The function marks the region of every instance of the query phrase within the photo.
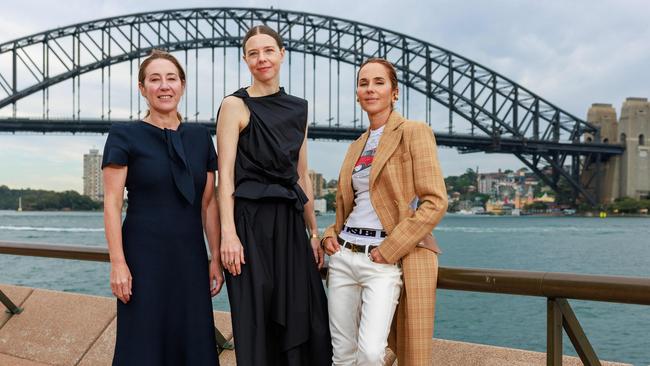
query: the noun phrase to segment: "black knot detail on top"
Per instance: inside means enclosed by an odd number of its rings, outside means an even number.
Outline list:
[[[247,180],[238,185],[234,193],[234,197],[250,199],[278,198],[293,201],[294,205],[293,204],[294,209],[300,212],[304,212],[304,205],[308,202],[308,198],[301,187],[298,183],[271,183],[252,180]]]
[[[164,129],[164,139],[167,145],[167,150],[170,161],[170,166],[175,186],[181,194],[190,205],[194,204],[195,194],[195,190],[193,176],[186,158],[182,141],[178,131],[168,129]]]

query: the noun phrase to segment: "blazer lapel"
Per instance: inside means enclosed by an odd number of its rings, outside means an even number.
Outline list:
[[[388,160],[398,146],[402,135],[402,129],[397,128],[403,123],[404,119],[397,111],[393,111],[389,117],[388,121],[379,142],[375,156],[372,164],[370,180],[370,188],[372,188],[375,181]]]

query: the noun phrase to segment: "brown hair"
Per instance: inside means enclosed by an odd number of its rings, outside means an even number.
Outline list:
[[[389,75],[389,79],[393,90],[398,90],[398,84],[397,73],[395,68],[393,64],[385,59],[383,58],[373,57],[366,60],[361,64],[357,73],[357,85],[359,80],[359,73],[363,67],[370,63],[377,63],[385,67]]]
[[[366,60],[361,64],[357,73],[357,86],[359,81],[359,75],[362,68],[368,64],[372,63],[376,63],[382,65],[387,70],[389,78],[391,85],[392,91],[397,91],[399,94],[399,89],[396,69],[392,63],[383,58],[373,57]],[[391,103],[391,109],[394,109],[394,101],[398,99],[395,97]]]
[[[171,54],[163,50],[157,49],[153,49],[150,54],[140,65],[138,73],[138,80],[140,84],[144,86],[145,81],[146,77],[146,69],[150,63],[154,60],[159,59],[163,59],[171,62],[177,69],[178,74],[183,84],[185,84],[186,78],[186,74],[178,60]],[[177,116],[180,122],[182,120],[182,116],[177,110]],[[148,109],[145,118],[150,115],[150,111]]]
[[[282,49],[284,46],[283,41],[280,35],[273,29],[266,25],[258,25],[250,28],[245,35],[242,42],[242,47],[245,54],[246,50],[245,46],[248,40],[255,35],[264,34],[271,36],[276,42],[279,48]]]

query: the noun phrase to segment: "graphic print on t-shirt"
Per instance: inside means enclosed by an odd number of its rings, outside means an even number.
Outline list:
[[[345,222],[345,226],[351,228],[363,228],[381,231],[383,227],[370,201],[370,179],[372,164],[378,148],[380,138],[383,132],[384,126],[374,130],[370,130],[370,132],[362,153],[355,164],[352,174],[352,186],[355,194],[354,205],[352,211]],[[341,231],[340,236],[344,239],[360,245],[375,245],[380,242],[383,238],[375,237],[371,237],[354,234],[349,231]]]
[[[363,151],[363,152],[359,158],[354,168],[353,173],[354,174],[358,173],[371,167],[374,157],[377,148],[373,148],[368,150]]]
[[[353,171],[353,178],[368,178],[370,175],[370,170],[378,146],[379,140],[383,132],[384,126],[383,126],[378,129],[371,131],[363,151],[360,156],[355,165]],[[354,187],[356,191],[360,187]]]

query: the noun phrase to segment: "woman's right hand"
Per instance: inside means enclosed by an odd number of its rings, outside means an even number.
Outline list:
[[[132,294],[132,277],[128,265],[124,262],[120,262],[118,263],[111,263],[110,283],[113,294],[126,305],[129,301]]]
[[[222,265],[231,275],[235,276],[241,274],[241,266],[245,264],[244,249],[237,235],[231,236],[223,236],[221,242],[220,248],[221,260]]]
[[[329,236],[323,239],[323,246],[326,253],[330,256],[332,256],[332,255],[340,250],[340,246],[337,241],[334,237]]]

